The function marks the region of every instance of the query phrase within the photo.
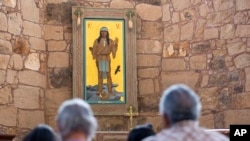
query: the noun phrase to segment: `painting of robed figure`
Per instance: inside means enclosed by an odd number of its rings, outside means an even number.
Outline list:
[[[81,98],[90,104],[93,110],[95,115],[128,115],[131,111],[131,106],[136,112],[138,108],[137,97],[137,70],[136,47],[136,16],[135,9],[94,8],[81,6],[72,6],[73,44],[73,71],[72,75],[73,79],[72,91],[73,97]]]
[[[124,39],[125,35],[124,28],[124,19],[112,19],[90,18],[85,18],[83,23],[85,33],[84,44],[84,56],[83,60],[85,60],[85,82],[84,88],[85,90],[84,99],[90,103],[125,103],[126,101],[125,68],[125,48],[125,44]]]

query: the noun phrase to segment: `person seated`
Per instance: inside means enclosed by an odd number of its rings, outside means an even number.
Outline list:
[[[155,135],[155,131],[154,133],[152,124],[146,124],[142,125],[139,125],[132,129],[129,133],[127,141],[143,141],[141,140],[147,137]]]
[[[40,124],[33,129],[26,135],[25,136],[22,141],[55,141],[57,140],[54,130],[49,126],[45,124]]]
[[[186,140],[193,141],[229,141],[229,138],[222,134],[217,132],[209,132],[204,128],[200,127],[198,120],[200,116],[201,110],[201,104],[198,96],[192,89],[187,86],[183,84],[176,84],[171,86],[163,92],[163,94],[160,100],[159,107],[159,111],[163,119],[164,124],[165,128],[160,132],[156,134],[153,138],[147,138],[143,141],[186,141]]]
[[[94,136],[97,129],[97,122],[95,117],[94,116],[91,108],[90,105],[81,99],[77,98],[73,99],[71,99],[61,103],[63,104],[59,107],[56,119],[56,124],[59,132],[60,138],[63,141],[90,141]]]

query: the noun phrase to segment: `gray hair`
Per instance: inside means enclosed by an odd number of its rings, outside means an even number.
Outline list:
[[[95,134],[95,132],[97,129],[97,123],[96,118],[95,118],[91,109],[90,105],[81,99],[77,98],[69,100],[66,101],[59,107],[56,120],[58,128],[62,138],[64,139],[72,133],[79,131],[83,132],[88,138],[88,139],[92,138]]]
[[[199,118],[201,109],[201,103],[200,103],[198,95],[190,88],[187,86],[183,84],[176,84],[169,87],[169,88],[164,91],[160,101],[159,108],[161,116],[162,115],[167,115],[169,119],[171,124],[174,124],[180,121],[187,120],[196,120]]]

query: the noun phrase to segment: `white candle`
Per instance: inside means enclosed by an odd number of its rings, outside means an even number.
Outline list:
[[[77,26],[81,25],[80,24],[80,16],[78,14],[77,21]]]
[[[131,19],[129,19],[128,24],[129,28],[132,29],[133,27],[133,23]]]

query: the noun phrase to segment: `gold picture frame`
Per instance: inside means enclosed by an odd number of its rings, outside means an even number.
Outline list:
[[[73,97],[78,97],[90,103],[95,115],[127,115],[128,107],[133,106],[135,112],[138,108],[137,99],[137,80],[136,57],[136,31],[135,27],[136,17],[134,9],[120,9],[98,8],[87,8],[79,6],[72,7],[73,33]],[[93,47],[95,42],[98,42],[96,37],[101,36],[101,29],[107,30],[111,44],[112,42],[116,48],[108,56],[108,61],[106,61],[109,66],[108,73],[102,73],[102,78],[100,81],[99,72],[100,64],[93,54]],[[104,74],[109,76],[113,79],[104,78]],[[104,45],[112,46],[104,42]],[[115,57],[112,55],[115,51]],[[102,89],[100,93],[99,92],[100,87]]]

